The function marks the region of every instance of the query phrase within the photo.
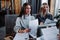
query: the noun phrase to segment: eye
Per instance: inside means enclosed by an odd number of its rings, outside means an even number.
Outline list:
[[[45,7],[48,8],[48,6]]]

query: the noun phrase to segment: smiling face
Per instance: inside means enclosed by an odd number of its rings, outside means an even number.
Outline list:
[[[25,9],[25,14],[30,14],[31,10],[31,6],[29,5],[27,5]]]

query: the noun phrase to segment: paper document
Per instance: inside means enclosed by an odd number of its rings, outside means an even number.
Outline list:
[[[47,24],[52,22],[52,20],[48,19],[46,19],[44,24]]]
[[[29,22],[29,28],[31,29],[30,34],[33,34],[31,35],[36,36],[38,25],[38,19],[34,20],[33,20]]]
[[[53,27],[49,28],[41,29],[42,31],[44,40],[57,40],[57,37],[58,31],[56,27]]]
[[[29,37],[28,33],[17,33],[14,38],[13,40],[28,40],[29,38]]]

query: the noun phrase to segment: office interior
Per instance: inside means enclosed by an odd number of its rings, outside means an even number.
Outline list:
[[[22,5],[26,2],[29,2],[27,3],[31,4],[32,8],[32,15],[35,16],[36,16],[38,12],[40,7],[41,7],[42,3],[46,2],[49,6],[49,11],[52,16],[53,16],[55,21],[57,21],[59,18],[60,20],[60,0],[0,0],[0,40],[4,40],[5,37],[9,37],[12,36],[12,39],[14,37],[16,33],[15,33],[13,29],[15,25],[15,22],[17,17],[20,13]],[[56,27],[56,24],[52,24],[55,25]],[[7,40],[9,40],[8,38]],[[56,23],[57,22],[55,22],[55,23]],[[39,24],[39,26],[40,26],[40,25]]]

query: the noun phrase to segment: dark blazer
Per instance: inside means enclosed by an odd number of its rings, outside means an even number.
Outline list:
[[[45,17],[41,17],[41,15],[37,15],[36,18],[38,18],[39,24],[41,23],[39,22],[43,22],[44,23],[47,18],[51,20],[53,20],[53,18],[51,14],[46,14],[46,16]]]

